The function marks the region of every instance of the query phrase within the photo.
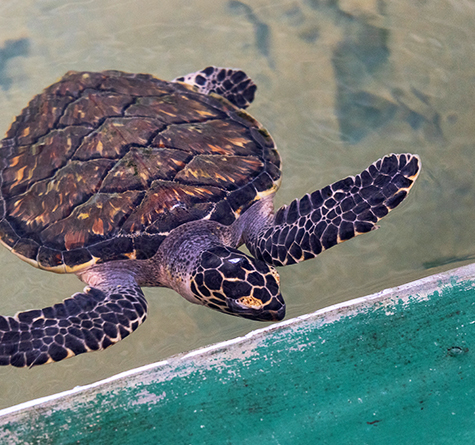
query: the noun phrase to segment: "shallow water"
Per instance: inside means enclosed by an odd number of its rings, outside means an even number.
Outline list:
[[[282,292],[287,302],[289,318],[463,264],[475,255],[475,241],[471,235],[475,213],[475,187],[473,177],[475,161],[475,128],[473,121],[475,99],[475,5],[465,0],[394,2],[383,0],[299,0],[276,1],[156,0],[117,1],[3,0],[0,5],[0,128],[5,132],[13,119],[33,96],[68,70],[93,70],[116,69],[135,72],[149,72],[168,80],[210,65],[242,67],[260,87],[250,111],[272,133],[283,158],[284,181],[275,201],[278,206],[351,174],[357,174],[378,158],[390,152],[417,152],[423,159],[423,172],[406,202],[381,222],[381,229],[331,249],[314,261],[281,269]],[[190,304],[168,289],[146,289],[150,310],[148,322],[130,337],[110,349],[34,369],[0,368],[0,408],[88,383],[184,351],[237,336],[264,325],[228,316]],[[12,315],[19,310],[43,307],[60,301],[83,287],[74,276],[57,275],[36,270],[2,248],[0,252],[1,314]]]

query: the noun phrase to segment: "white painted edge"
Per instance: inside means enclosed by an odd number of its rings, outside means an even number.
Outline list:
[[[177,361],[185,361],[193,357],[202,356],[219,349],[225,349],[232,345],[242,343],[252,338],[260,337],[272,331],[277,330],[312,319],[320,319],[322,324],[332,323],[341,318],[364,311],[378,302],[389,305],[396,300],[407,303],[409,297],[421,300],[426,300],[430,293],[434,292],[434,286],[444,285],[454,280],[475,279],[475,263],[433,275],[393,288],[389,288],[368,296],[361,297],[327,307],[311,313],[287,320],[259,329],[250,332],[244,336],[238,337],[171,357],[168,359],[129,370],[88,385],[78,386],[72,389],[19,404],[0,410],[0,417],[9,415],[79,393],[103,386],[115,381],[136,375],[149,370],[163,367]]]

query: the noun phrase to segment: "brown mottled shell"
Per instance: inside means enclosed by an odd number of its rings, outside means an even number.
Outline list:
[[[98,262],[123,259],[147,259],[154,255],[163,240],[171,230],[184,223],[195,220],[210,219],[229,225],[253,203],[276,190],[280,180],[280,158],[268,133],[249,115],[217,95],[202,95],[186,84],[163,81],[148,75],[108,71],[103,73],[70,72],[31,101],[14,122],[0,145],[1,178],[0,237],[2,242],[22,259],[38,267],[59,272],[74,272]]]

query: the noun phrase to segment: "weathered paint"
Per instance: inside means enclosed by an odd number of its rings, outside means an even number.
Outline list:
[[[76,389],[56,396],[0,411],[0,443],[11,444],[127,443],[182,444],[310,444],[475,443],[475,377],[473,356],[475,348],[475,264],[424,279],[253,332],[245,337],[170,358],[166,361],[129,372],[90,386]]]

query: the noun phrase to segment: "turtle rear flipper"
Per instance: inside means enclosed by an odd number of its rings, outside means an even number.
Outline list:
[[[183,82],[197,87],[199,92],[204,94],[208,94],[212,92],[220,95],[228,100],[239,108],[247,108],[254,99],[255,93],[257,88],[253,81],[241,70],[210,66],[202,70],[174,79],[175,82]]]
[[[139,286],[120,285],[102,286],[100,288],[86,287],[85,292],[75,294],[61,303],[44,309],[21,312],[12,317],[0,316],[0,365],[12,365],[18,367],[29,367],[62,360],[82,353],[105,349],[131,334],[147,317],[147,303]]]
[[[328,248],[359,235],[378,228],[376,223],[404,200],[419,174],[421,163],[418,155],[408,154],[392,154],[378,160],[357,176],[347,178],[293,201],[290,205],[281,207],[267,225],[262,228],[258,234],[252,233],[245,235],[247,239],[246,244],[251,253],[257,258],[276,266],[289,265],[313,258]]]

